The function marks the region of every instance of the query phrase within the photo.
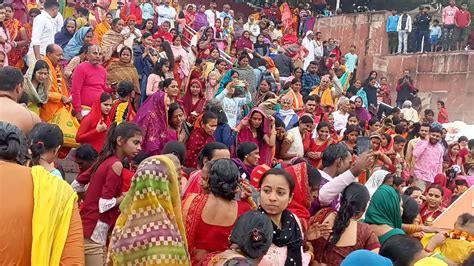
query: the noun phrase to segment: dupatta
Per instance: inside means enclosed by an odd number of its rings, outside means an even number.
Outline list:
[[[308,229],[310,214],[309,210],[311,201],[308,177],[307,166],[304,162],[285,168],[286,171],[291,174],[295,182],[295,187],[292,200],[289,204],[287,209],[293,213],[299,218],[302,223],[304,229]]]
[[[112,233],[108,260],[114,265],[137,265],[144,262],[155,265],[190,265],[189,257],[186,248],[186,235],[182,213],[178,179],[177,172],[172,160],[166,156],[161,155],[148,158],[140,164],[133,178],[131,187],[120,206],[121,213],[117,220],[115,227]]]
[[[261,140],[254,138],[251,130],[249,125],[242,128],[238,135],[238,143],[247,142],[247,141],[255,143],[259,148],[260,158],[258,163],[261,164],[271,165],[272,161],[272,149],[263,139]],[[272,125],[271,127],[271,121],[263,110],[257,107],[252,109],[246,117],[250,121],[251,117],[254,112],[257,112],[261,114],[263,119],[262,123],[260,127],[264,126],[263,127],[263,133],[269,137],[270,137]]]
[[[85,26],[76,31],[72,37],[64,48],[64,57],[66,60],[70,60],[75,56],[77,55],[84,44],[84,40],[85,36],[88,32],[92,31],[92,28],[90,27]]]
[[[167,96],[165,92],[159,91],[148,97],[137,113],[134,122],[141,126],[144,132],[144,137],[143,150],[148,153],[154,155],[160,153],[166,143],[173,140],[177,140],[176,132],[168,131],[168,117],[165,99]]]
[[[372,196],[370,203],[365,216],[365,223],[369,224],[382,225],[387,225],[391,227],[400,229],[402,224],[400,209],[400,197],[396,190],[392,187],[387,185],[381,185],[375,192]]]
[[[206,98],[204,97],[204,93],[201,81],[198,79],[192,79],[189,83],[185,94],[182,100],[183,102],[183,106],[187,117],[190,117],[192,112],[196,112],[198,114],[202,113],[205,105],[206,103]],[[200,88],[199,101],[195,104],[193,104],[191,91],[190,89],[193,84],[198,84]]]

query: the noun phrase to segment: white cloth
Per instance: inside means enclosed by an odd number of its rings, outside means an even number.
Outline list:
[[[257,38],[260,33],[260,26],[256,23],[250,23],[250,21],[246,23],[243,26],[244,31],[248,31],[251,33],[250,38],[253,43],[255,43]]]
[[[306,71],[310,63],[310,62],[315,60],[315,56],[316,44],[314,40],[311,40],[307,37],[309,32],[313,33],[311,32],[313,31],[309,31],[306,33],[306,37],[303,39],[302,44],[308,51],[308,55],[304,60],[303,68],[305,72]]]
[[[367,181],[365,185],[369,192],[370,196],[370,198],[381,185],[382,185],[386,175],[391,173],[385,170],[378,170],[374,172]]]
[[[299,157],[304,157],[304,152],[303,139],[300,132],[299,127],[294,127],[287,132],[287,138],[291,138],[292,142],[288,150],[288,154],[296,154],[298,158]]]
[[[420,119],[419,118],[418,112],[413,108],[402,108],[401,111],[402,115],[403,113],[403,118],[407,120],[407,121],[411,121],[415,123],[419,122]]]
[[[322,42],[318,41],[315,40],[315,56],[318,57],[323,57],[324,53],[324,48],[322,44]]]
[[[133,48],[135,38],[136,39],[140,39],[142,35],[140,30],[136,28],[135,28],[134,32],[136,33],[134,34],[130,34],[129,38],[128,38],[124,41],[124,45],[130,48]],[[124,27],[121,33],[123,35],[131,33],[131,29],[128,27]]]
[[[334,126],[336,131],[341,131],[345,129],[346,128],[347,120],[348,122],[349,113],[343,114],[339,110],[332,113],[334,118]]]
[[[56,33],[60,31],[63,25],[63,18],[60,13],[53,19],[47,12],[43,10],[40,15],[36,16],[33,22],[31,43],[30,44],[28,54],[34,54],[33,46],[40,45],[40,54],[45,56],[46,52],[46,47],[50,44],[54,43],[54,37]]]
[[[158,26],[159,26],[165,21],[169,21],[171,24],[172,27],[174,24],[173,20],[174,21],[176,16],[176,12],[175,8],[168,6],[168,7],[164,5],[160,5],[156,8],[156,12],[158,16]]]
[[[207,20],[209,24],[207,25],[214,27],[215,22],[216,18],[219,18],[220,16],[220,12],[216,10],[217,11],[211,11],[213,10],[209,9],[205,11],[205,15],[207,16]]]

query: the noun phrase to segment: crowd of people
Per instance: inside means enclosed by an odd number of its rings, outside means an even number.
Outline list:
[[[0,58],[4,60],[0,72],[0,194],[2,218],[0,264],[63,265],[366,265],[474,265],[474,214],[469,212],[453,217],[452,230],[436,227],[435,220],[470,188],[474,169],[474,141],[463,136],[451,144],[446,141],[448,114],[443,101],[438,101],[438,110],[422,109],[414,81],[407,70],[392,89],[387,79],[373,70],[366,79],[358,79],[356,46],[344,53],[334,39],[312,31],[316,6],[266,5],[262,11],[249,16],[245,24],[226,3],[219,12],[216,1],[211,1],[208,8],[191,4],[181,7],[167,0],[157,3],[148,1],[81,3],[74,7],[47,0],[43,3],[32,3],[24,8],[8,4],[0,5]],[[67,156],[78,165],[79,174],[67,181],[62,159]]]
[[[430,13],[430,6],[419,6],[419,13],[412,18],[405,9],[401,14],[397,14],[397,10],[393,10],[391,15],[387,18],[386,27],[386,31],[388,36],[389,54],[397,54],[411,52],[424,52],[457,51],[474,49],[474,31],[469,30],[471,23],[471,15],[468,9],[468,3],[464,2],[456,4],[456,0],[449,0],[449,4],[441,9],[441,23],[439,19],[434,19]]]

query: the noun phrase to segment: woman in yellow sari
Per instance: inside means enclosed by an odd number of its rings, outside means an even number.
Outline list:
[[[140,164],[133,178],[131,187],[120,206],[121,213],[117,221],[111,237],[111,243],[107,260],[113,265],[136,265],[144,262],[155,265],[190,265],[187,249],[186,234],[182,216],[178,177],[178,172],[174,161],[179,161],[174,155],[161,155],[148,158]],[[168,241],[159,241],[164,238]]]
[[[113,18],[112,14],[109,11],[107,14],[106,12],[105,18],[98,24],[97,25],[94,31],[94,34],[97,40],[99,45],[102,45],[102,39],[105,33],[106,33],[111,29],[111,25]]]

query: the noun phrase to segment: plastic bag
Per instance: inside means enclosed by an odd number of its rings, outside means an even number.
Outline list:
[[[64,142],[63,146],[70,148],[75,148],[80,145],[76,142],[76,137],[79,126],[80,125],[76,118],[74,117],[69,109],[65,107],[62,107],[55,113],[49,123],[57,125],[62,131],[64,136]]]

